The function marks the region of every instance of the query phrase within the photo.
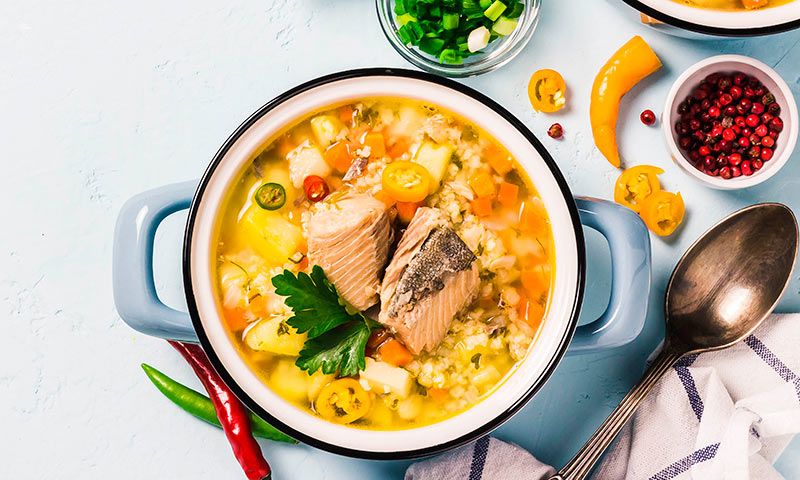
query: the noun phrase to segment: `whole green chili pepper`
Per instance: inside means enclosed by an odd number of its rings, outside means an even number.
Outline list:
[[[210,399],[204,395],[174,380],[153,367],[143,363],[141,366],[148,377],[160,392],[175,404],[188,413],[210,424],[222,428],[218,419],[213,405]],[[275,441],[289,443],[297,443],[297,441],[279,431],[252,412],[248,412],[251,425],[254,436]]]

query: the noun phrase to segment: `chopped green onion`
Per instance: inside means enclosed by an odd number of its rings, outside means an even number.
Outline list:
[[[493,0],[479,0],[479,3],[482,10],[486,10],[493,2]]]
[[[439,56],[440,62],[450,64],[458,64],[462,63],[463,59],[459,53],[459,52],[453,49],[444,49]]]
[[[511,34],[516,27],[519,22],[515,19],[511,19],[502,15],[492,26],[492,31],[499,35],[504,36]]]
[[[524,10],[524,3],[520,2],[516,2],[512,7],[511,11],[506,15],[509,18],[515,19],[520,17],[522,13]]]
[[[420,50],[431,55],[437,55],[443,50],[445,45],[445,41],[439,38],[425,38],[419,42],[419,46]]]
[[[403,26],[408,23],[412,21],[416,21],[415,17],[408,13],[404,13],[406,14],[398,15],[396,20],[397,20],[398,25],[402,27]]]
[[[396,0],[394,7],[394,13],[399,16],[402,15],[406,14],[408,12],[405,4],[404,0]]]
[[[460,15],[457,13],[445,13],[442,18],[442,25],[445,30],[454,30],[459,26]]]
[[[496,21],[500,17],[507,7],[504,3],[499,0],[495,0],[484,12],[484,16],[488,18],[493,21]]]

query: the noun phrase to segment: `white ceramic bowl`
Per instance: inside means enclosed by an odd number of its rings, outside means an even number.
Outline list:
[[[794,98],[788,86],[778,73],[764,63],[749,57],[737,55],[721,55],[708,58],[691,66],[677,78],[667,97],[662,117],[662,128],[668,148],[674,162],[692,177],[713,188],[729,190],[750,187],[765,181],[777,173],[787,162],[791,156],[797,140],[798,130],[798,112]],[[677,112],[679,104],[710,74],[716,72],[741,72],[758,78],[775,97],[781,108],[780,116],[784,123],[784,128],[777,141],[773,158],[764,164],[762,168],[751,175],[728,179],[710,176],[698,170],[691,164],[677,144],[677,136],[674,125],[680,116]]]
[[[771,34],[799,28],[800,24],[800,1],[795,0],[789,3],[773,7],[753,10],[731,11],[723,11],[693,7],[673,0],[623,0],[629,5],[643,13],[667,24],[687,30],[704,34],[716,36],[750,36]]]

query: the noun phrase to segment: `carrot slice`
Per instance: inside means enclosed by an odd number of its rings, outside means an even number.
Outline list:
[[[495,185],[492,177],[487,171],[480,171],[469,178],[468,183],[478,197],[493,197],[495,194]]]
[[[546,213],[537,205],[529,201],[524,203],[521,209],[519,217],[519,227],[521,231],[536,234],[544,234],[547,230]]]
[[[410,223],[417,209],[421,206],[421,202],[398,202],[396,205],[400,221],[406,224]]]
[[[526,298],[523,298],[517,306],[518,313],[521,320],[522,320],[535,330],[539,327],[544,316],[544,307],[537,302],[533,302]]]
[[[520,274],[520,280],[529,295],[534,298],[547,292],[549,288],[550,282],[549,274],[542,268],[524,269]]]
[[[503,205],[507,207],[513,207],[517,204],[519,189],[517,185],[507,182],[501,182],[498,193],[498,201]]]
[[[413,357],[409,350],[396,339],[389,339],[380,346],[378,350],[382,360],[393,365],[403,367],[412,361]]]
[[[493,169],[500,175],[505,175],[513,169],[513,164],[509,154],[500,147],[493,143],[491,143],[484,148],[483,153],[486,160]]]
[[[383,158],[386,154],[386,150],[384,136],[380,133],[371,132],[367,134],[364,138],[363,145],[370,147],[370,158]]]
[[[348,125],[352,123],[353,119],[353,115],[354,111],[352,105],[347,105],[340,108],[338,114],[339,112],[339,120]]]
[[[408,139],[404,137],[401,137],[396,140],[389,148],[387,151],[388,155],[392,158],[395,159],[401,156],[408,151],[410,147],[410,143]]]
[[[449,393],[449,389],[432,387],[427,389],[427,395],[432,399],[438,403],[441,403],[447,400],[450,395]]]
[[[345,173],[349,170],[352,160],[349,147],[347,143],[342,141],[339,141],[327,148],[324,154],[324,158],[328,164],[332,166],[341,173]]]
[[[472,210],[474,214],[480,217],[488,216],[492,214],[492,199],[489,197],[479,197],[471,202]]]
[[[223,311],[224,317],[230,329],[235,332],[242,331],[249,323],[246,317],[246,310],[239,307],[233,308],[225,308]]]

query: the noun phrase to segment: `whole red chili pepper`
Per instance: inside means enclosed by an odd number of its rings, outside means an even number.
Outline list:
[[[224,383],[211,364],[202,348],[196,345],[173,341],[168,342],[184,357],[201,381],[214,405],[219,420],[236,457],[249,480],[271,480],[271,468],[263,456],[260,447],[253,437],[247,411],[241,403]]]

